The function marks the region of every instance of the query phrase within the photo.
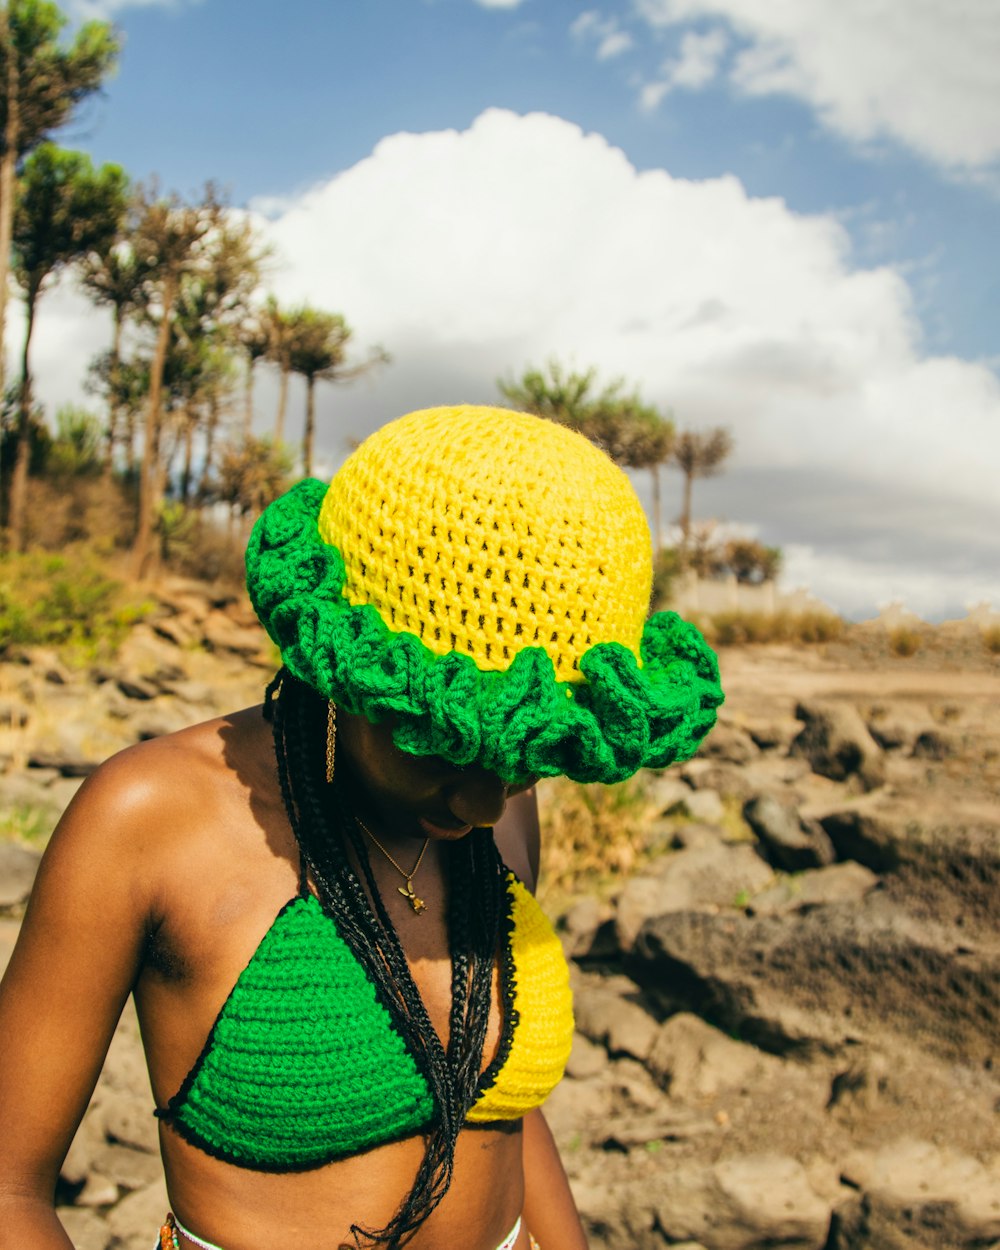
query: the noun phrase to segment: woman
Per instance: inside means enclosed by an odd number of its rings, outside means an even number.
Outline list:
[[[329,487],[306,480],[264,512],[247,553],[248,591],[284,662],[264,704],[121,752],[87,780],[49,844],[0,997],[0,1177],[0,1249],[47,1250],[69,1245],[51,1207],[56,1175],[91,1093],[125,998],[134,992],[160,1125],[161,1148],[172,1209],[159,1244],[249,1250],[376,1245],[473,1250],[581,1250],[586,1240],[540,1106],[562,1073],[573,1034],[567,971],[558,943],[531,895],[539,860],[534,781],[552,775],[609,782],[692,755],[721,702],[716,661],[695,630],[667,612],[645,620],[651,581],[650,535],[626,476],[582,437],[548,421],[502,410],[465,407],[415,412],[379,430],[350,457]]]

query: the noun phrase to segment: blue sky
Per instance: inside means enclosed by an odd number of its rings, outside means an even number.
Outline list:
[[[697,510],[746,527],[788,552],[786,581],[803,581],[840,609],[858,616],[895,597],[938,619],[985,597],[1000,605],[995,478],[1000,467],[1000,246],[1000,9],[990,0],[943,6],[933,0],[797,0],[624,0],[593,6],[556,0],[355,0],[205,0],[173,3],[79,0],[72,13],[110,15],[126,36],[121,69],[101,100],[90,103],[62,140],[189,195],[210,177],[258,214],[277,253],[272,283],[280,295],[343,311],[362,346],[382,341],[396,361],[378,380],[320,396],[320,445],[333,468],[348,437],[422,403],[496,399],[493,379],[554,355],[631,381],[684,425],[729,424],[738,445],[728,474],[696,487]],[[72,362],[99,348],[96,318],[80,333],[71,291],[60,289],[40,318],[40,353],[64,364],[47,397],[54,403],[73,391]],[[258,389],[258,426],[267,429],[274,387],[266,377]]]

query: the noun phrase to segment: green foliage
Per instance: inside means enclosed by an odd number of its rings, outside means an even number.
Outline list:
[[[776,579],[780,570],[783,556],[780,548],[766,546],[757,540],[741,538],[731,540],[726,543],[722,551],[722,561],[726,568],[741,584],[758,584]]]
[[[0,841],[18,841],[37,846],[45,845],[59,816],[58,810],[40,807],[27,803],[18,803],[0,813]]]
[[[197,523],[196,512],[180,501],[172,500],[163,500],[160,505],[156,522],[156,531],[160,546],[160,558],[167,564],[179,558],[191,542]]]
[[[0,133],[6,127],[10,102],[8,60],[12,49],[16,59],[17,111],[19,122],[16,153],[22,157],[50,132],[66,123],[79,103],[100,88],[102,82],[115,68],[120,47],[120,38],[109,23],[91,20],[81,26],[69,44],[60,39],[68,20],[56,5],[46,0],[11,0],[4,5],[3,30],[0,39]]]
[[[130,599],[119,582],[108,575],[104,562],[91,551],[83,547],[57,554],[39,551],[0,557],[0,645],[67,645],[92,654],[115,648],[131,626],[151,609],[149,604]]]
[[[45,467],[56,476],[95,476],[101,472],[103,465],[102,454],[104,439],[104,430],[101,420],[87,409],[71,405],[65,405],[56,410],[56,434],[48,450]]]
[[[622,386],[621,382],[612,383],[601,390],[596,390],[596,370],[592,368],[582,372],[564,369],[554,358],[542,369],[529,367],[519,380],[498,380],[498,388],[506,400],[520,410],[532,412],[578,429],[586,417],[596,406],[613,403]]]
[[[782,566],[783,554],[780,548],[767,546],[756,539],[739,537],[728,540],[720,540],[717,526],[713,521],[692,525],[686,539],[669,558],[661,552],[665,575],[690,572],[705,580],[721,580],[732,576],[740,584],[757,585],[776,580]]]
[[[7,482],[15,460],[19,432],[18,425],[21,388],[19,383],[5,392],[0,414],[0,514],[6,518],[8,498]],[[36,404],[31,406],[27,419],[27,426],[30,449],[29,456],[29,473],[33,475],[42,474],[47,464],[53,436],[46,423],[42,407]]]
[[[288,311],[285,315],[289,324],[290,341],[289,358],[291,371],[307,378],[334,377],[343,366],[347,344],[352,332],[341,315],[325,312],[306,305]]]
[[[498,380],[498,388],[503,396],[516,407],[567,425],[602,447],[617,464],[632,468],[652,468],[668,460],[674,441],[674,425],[653,407],[642,402],[637,393],[626,393],[624,379],[617,379],[599,389],[596,380],[596,370],[592,368],[582,373],[564,369],[556,360],[550,360],[543,369],[528,368],[518,381]]]
[[[15,274],[31,300],[38,293],[46,277],[55,270],[90,251],[105,247],[116,235],[126,207],[127,178],[120,166],[107,164],[95,170],[87,154],[63,150],[46,141],[25,161],[14,221]]]

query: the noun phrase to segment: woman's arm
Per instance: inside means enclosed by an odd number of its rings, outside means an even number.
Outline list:
[[[71,1244],[54,1214],[53,1199],[59,1169],[97,1081],[113,1032],[140,966],[156,873],[139,813],[148,810],[144,795],[148,788],[133,759],[118,759],[103,767],[81,789],[61,821],[44,855],[16,946],[0,988],[0,1250],[66,1250]]]
[[[527,1114],[523,1121],[524,1221],[541,1250],[587,1250],[587,1241],[569,1184],[550,1130],[539,1108]]]
[[[535,786],[512,796],[507,802],[504,813],[494,826],[494,838],[505,864],[515,872],[528,889],[534,892],[537,884],[540,855],[540,831],[537,799]]]

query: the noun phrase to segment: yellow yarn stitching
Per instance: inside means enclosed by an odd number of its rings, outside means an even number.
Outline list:
[[[521,882],[510,874],[507,885],[512,901],[511,951],[515,981],[513,1006],[519,1017],[507,1058],[494,1082],[471,1108],[466,1119],[481,1123],[520,1118],[545,1100],[562,1076],[569,1057],[574,1025],[567,964],[559,940],[535,899]]]
[[[504,409],[459,405],[412,412],[377,431],[346,462],[329,487],[318,521],[321,538],[339,549],[346,567],[345,596],[353,605],[372,603],[391,630],[413,632],[438,656],[457,649],[469,653],[480,670],[504,670],[522,647],[540,646],[550,655],[560,681],[580,681],[579,659],[594,644],[616,641],[638,655],[651,584],[651,541],[644,512],[625,474],[581,435],[554,423]]]

